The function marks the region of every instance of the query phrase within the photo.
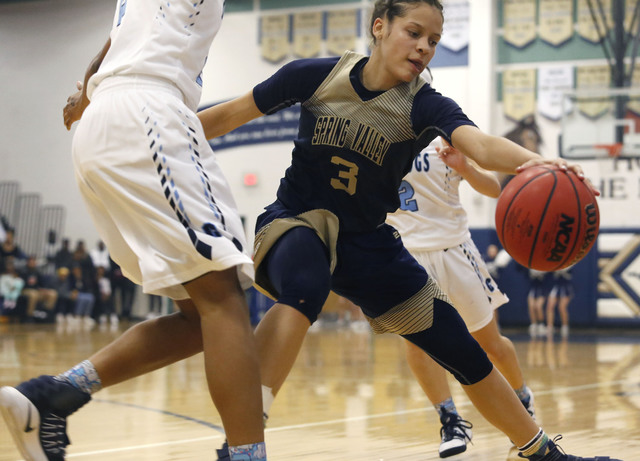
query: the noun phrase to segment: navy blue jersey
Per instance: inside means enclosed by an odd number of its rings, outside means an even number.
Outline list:
[[[339,217],[341,232],[368,232],[384,223],[387,213],[395,211],[399,207],[398,189],[402,179],[410,169],[414,158],[438,134],[450,142],[451,133],[460,125],[474,125],[454,101],[436,92],[421,77],[383,92],[371,92],[362,85],[359,75],[368,58],[348,51],[342,58],[304,59],[287,64],[271,77],[254,88],[253,95],[258,108],[266,115],[296,103],[301,103],[301,113],[297,137],[294,141],[292,164],[287,170],[278,190],[277,198],[285,207],[297,214],[313,209],[327,209]]]

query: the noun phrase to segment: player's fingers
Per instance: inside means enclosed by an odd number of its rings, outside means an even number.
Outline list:
[[[76,84],[77,89],[81,91],[82,91],[83,87],[83,82],[79,81],[77,81]]]

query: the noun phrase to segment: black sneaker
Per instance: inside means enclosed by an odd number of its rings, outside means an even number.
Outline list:
[[[544,455],[534,455],[530,457],[526,457],[520,453],[519,457],[527,459],[531,461],[623,461],[623,460],[611,458],[607,456],[583,457],[576,456],[565,454],[563,450],[559,446],[554,443],[562,438],[561,436],[556,436],[553,440],[548,442],[547,451]]]
[[[441,439],[441,443],[439,449],[439,457],[444,458],[449,457],[466,451],[467,443],[471,441],[472,435],[472,423],[462,419],[458,414],[445,412],[439,417],[442,424],[440,431]]]
[[[54,377],[44,375],[22,383],[15,388],[11,387],[0,387],[0,410],[6,422],[14,440],[21,454],[28,461],[63,461],[65,457],[65,449],[70,443],[66,433],[66,418],[89,401],[92,396],[79,390],[69,383]]]
[[[226,439],[221,448],[216,450],[217,454],[217,461],[230,461],[230,456],[228,448],[228,444]]]

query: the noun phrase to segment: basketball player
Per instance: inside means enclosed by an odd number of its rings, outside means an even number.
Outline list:
[[[498,288],[470,236],[466,214],[460,202],[458,187],[464,178],[477,192],[496,198],[501,190],[498,178],[492,173],[482,169],[455,149],[444,149],[441,138],[437,138],[415,158],[411,170],[400,185],[400,209],[387,217],[387,222],[400,232],[405,246],[451,300],[469,330],[510,384],[529,413],[533,416],[533,395],[524,380],[512,341],[500,334],[494,310],[509,300]],[[459,416],[450,391],[445,370],[413,343],[406,341],[406,356],[411,369],[438,413],[442,424],[439,456],[445,458],[463,452],[472,436],[470,423]]]
[[[373,41],[370,57],[348,52],[340,58],[303,59],[289,63],[245,95],[199,113],[207,138],[217,137],[263,115],[298,102],[302,103],[298,135],[294,143],[292,162],[280,184],[276,199],[258,219],[255,244],[256,284],[277,300],[256,328],[266,414],[273,399],[291,369],[310,324],[314,322],[331,289],[360,306],[376,333],[396,332],[433,356],[439,363],[455,375],[478,410],[517,445],[525,458],[536,461],[605,460],[609,457],[581,458],[565,455],[536,424],[500,372],[495,369],[445,295],[404,247],[397,231],[385,223],[386,214],[398,208],[398,189],[414,158],[437,134],[483,167],[511,173],[534,164],[549,163],[568,168],[563,159],[547,160],[506,139],[483,134],[453,101],[435,92],[420,76],[434,54],[443,26],[442,6],[438,0],[380,0],[375,3],[370,25]],[[574,171],[583,178],[581,168],[573,166]]]
[[[91,399],[91,395],[98,390],[176,362],[204,350],[204,363],[210,394],[220,414],[229,443],[231,460],[266,460],[258,362],[243,289],[251,286],[254,273],[242,226],[230,192],[206,140],[195,111],[201,94],[200,75],[213,39],[222,23],[224,0],[155,2],[151,0],[119,1],[109,40],[88,68],[79,92],[70,97],[63,113],[66,128],[82,117],[73,138],[73,158],[79,187],[98,230],[112,255],[127,277],[141,285],[146,293],[168,296],[176,300],[182,312],[142,322],[85,361],[58,376],[43,376],[0,391],[0,407],[22,455],[28,460],[63,460],[69,441],[66,434],[66,418]]]

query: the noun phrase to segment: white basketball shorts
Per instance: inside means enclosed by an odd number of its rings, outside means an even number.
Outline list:
[[[492,321],[495,309],[509,301],[508,297],[500,291],[490,274],[480,254],[472,240],[468,238],[465,242],[457,246],[442,250],[429,251],[411,250],[409,251],[426,270],[429,275],[434,278],[442,290],[447,294],[465,322],[470,332],[478,331]]]
[[[119,264],[126,276],[143,287],[144,292],[180,299],[188,298],[183,284],[211,271],[219,271],[237,266],[241,286],[246,289],[253,283],[254,270],[244,230],[228,185],[217,163],[196,115],[183,104],[180,91],[170,83],[142,77],[112,77],[99,84],[76,130],[73,141],[73,158],[77,181],[97,230],[107,246],[113,259]]]

